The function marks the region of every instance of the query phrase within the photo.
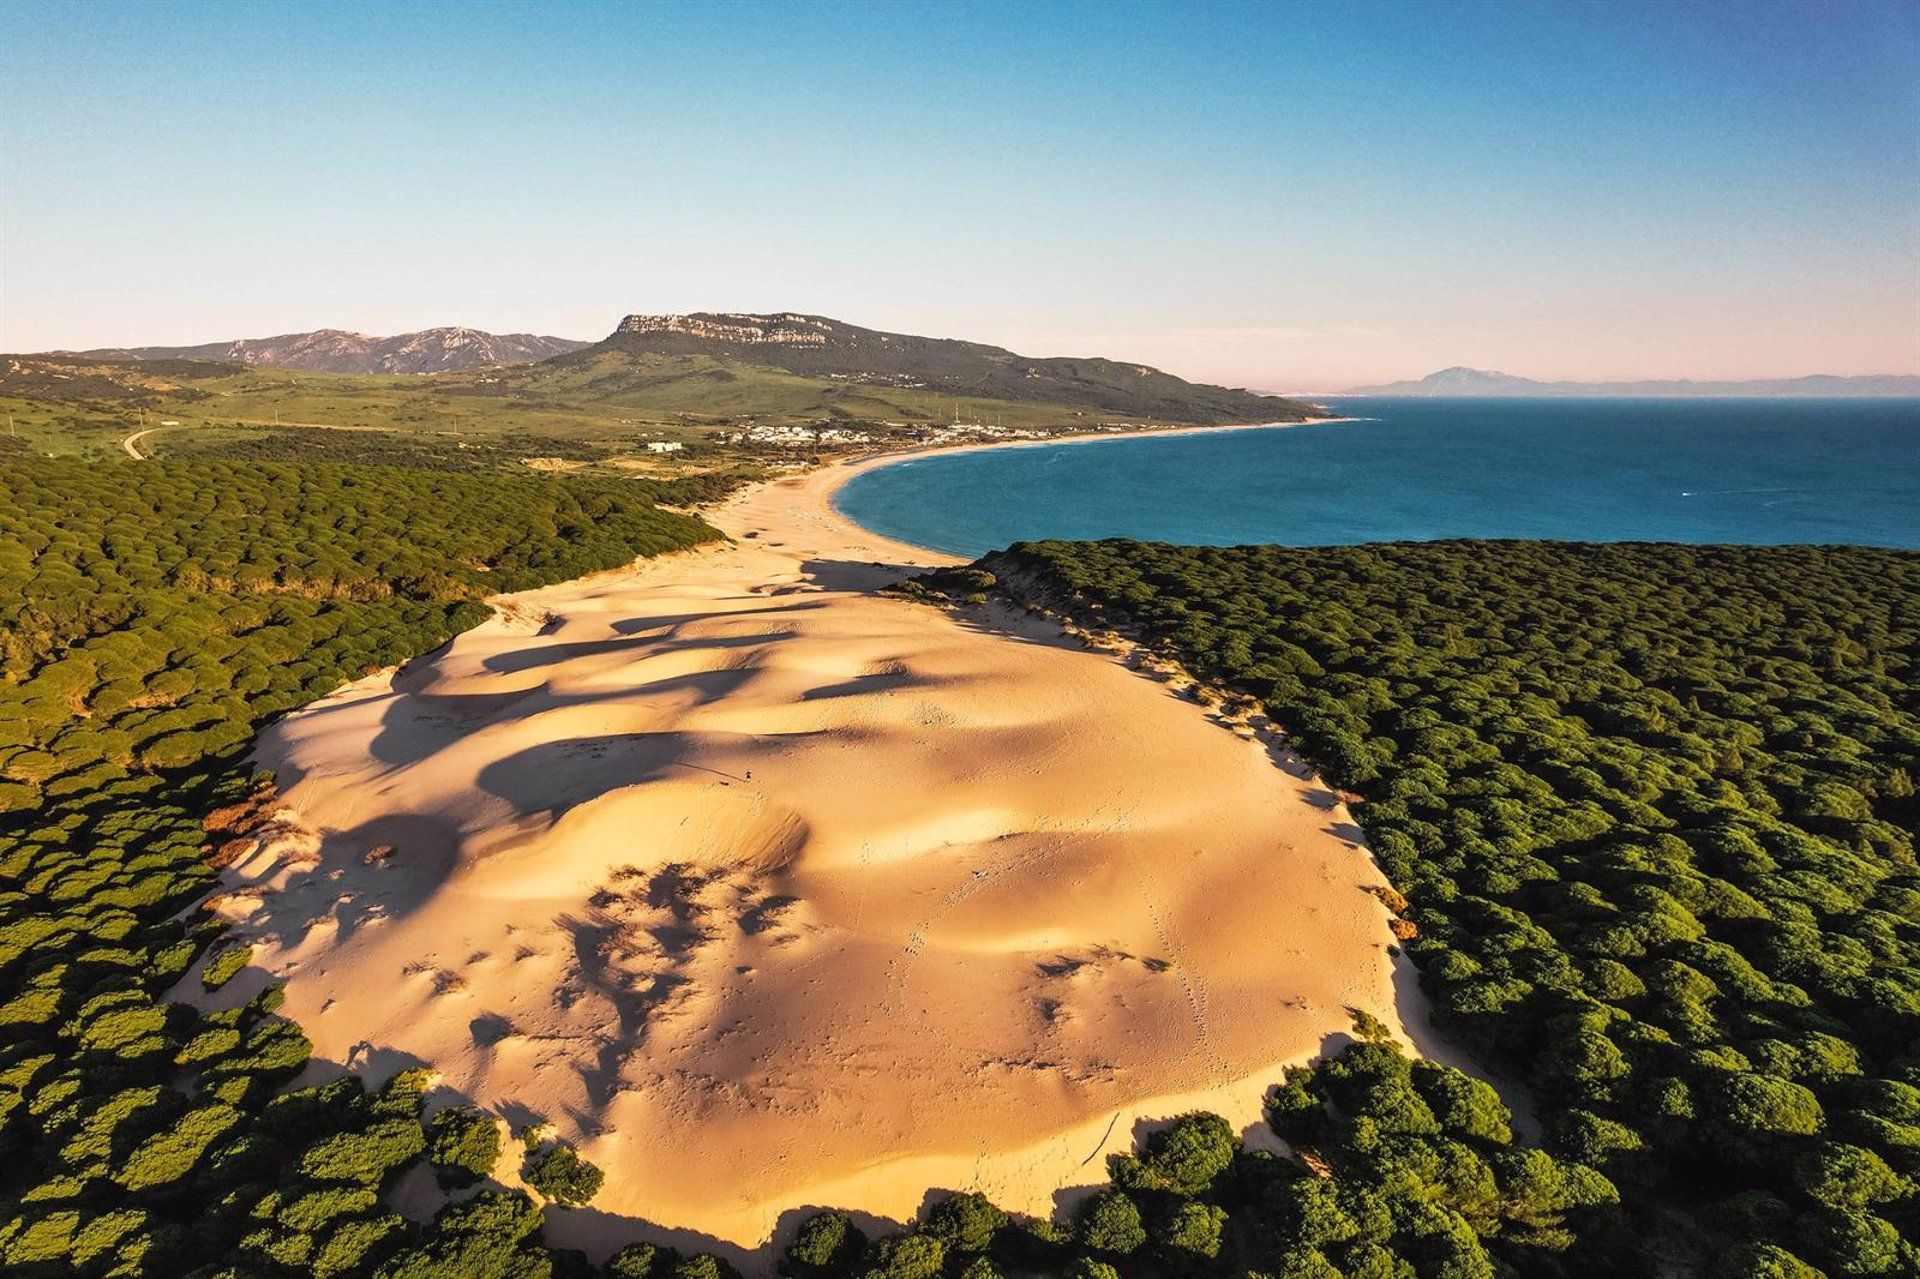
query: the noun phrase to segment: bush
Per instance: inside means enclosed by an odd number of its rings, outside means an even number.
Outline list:
[[[1229,1124],[1220,1116],[1196,1112],[1176,1119],[1170,1126],[1149,1136],[1138,1157],[1120,1157],[1115,1160],[1115,1183],[1129,1189],[1158,1190],[1186,1197],[1204,1194],[1231,1165],[1241,1143]]]
[[[737,1275],[733,1268],[714,1255],[708,1254],[697,1254],[675,1263],[672,1273],[672,1279],[737,1279]]]
[[[1078,1238],[1083,1245],[1095,1251],[1117,1254],[1129,1254],[1147,1241],[1139,1208],[1129,1196],[1120,1190],[1110,1188],[1098,1192],[1084,1203],[1078,1216]]]
[[[600,1169],[580,1156],[574,1148],[563,1143],[556,1143],[528,1156],[523,1174],[526,1183],[545,1197],[564,1206],[580,1206],[589,1203],[604,1182],[604,1174]]]
[[[1823,1142],[1801,1157],[1796,1166],[1796,1180],[1809,1195],[1823,1204],[1834,1207],[1860,1209],[1906,1197],[1913,1192],[1913,1185],[1897,1173],[1874,1152],[1850,1144]]]
[[[677,1259],[672,1258],[664,1250],[643,1242],[626,1245],[613,1254],[604,1267],[605,1279],[663,1279],[677,1264]]]
[[[377,1187],[400,1168],[420,1155],[426,1143],[417,1120],[394,1119],[376,1122],[361,1130],[339,1133],[321,1140],[308,1150],[299,1163],[299,1170],[303,1176],[319,1180],[346,1180]]]
[[[946,1249],[940,1239],[928,1235],[907,1234],[890,1237],[881,1241],[875,1250],[874,1263],[866,1272],[866,1279],[937,1279],[941,1275]]]
[[[866,1250],[868,1240],[845,1213],[829,1211],[812,1214],[802,1222],[794,1240],[787,1249],[779,1267],[780,1273],[798,1279],[818,1279],[847,1272]]]
[[[1179,1204],[1169,1219],[1159,1242],[1164,1252],[1176,1258],[1199,1258],[1211,1260],[1219,1255],[1227,1214],[1217,1206],[1193,1202]]]
[[[203,985],[209,991],[219,989],[246,967],[252,958],[253,948],[249,945],[237,945],[225,948],[211,955],[202,966],[201,980]]]
[[[983,1252],[990,1246],[997,1231],[1008,1223],[1008,1214],[991,1203],[984,1195],[970,1192],[952,1195],[936,1204],[927,1217],[925,1233],[940,1239],[949,1251],[965,1253]]]
[[[1065,1272],[1066,1279],[1120,1279],[1120,1274],[1113,1266],[1104,1261],[1084,1256],[1073,1258]]]
[[[502,1153],[502,1143],[499,1120],[472,1107],[452,1107],[439,1112],[427,1127],[427,1155],[443,1187],[458,1188],[468,1186],[491,1175]]]

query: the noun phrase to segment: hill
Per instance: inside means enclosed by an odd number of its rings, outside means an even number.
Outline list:
[[[652,384],[665,379],[717,388],[731,385],[725,373],[742,367],[777,371],[807,380],[828,399],[870,400],[873,412],[845,405],[846,416],[925,416],[929,407],[920,401],[960,398],[1012,403],[1069,406],[1104,416],[1198,424],[1303,420],[1319,415],[1310,405],[1247,391],[1193,383],[1144,365],[1101,358],[1035,358],[981,343],[876,331],[820,316],[798,314],[697,313],[627,316],[611,336],[590,348],[551,360],[528,375],[538,378],[545,370],[595,368],[606,376]],[[735,402],[735,412],[755,412],[755,406]]]
[[[1641,396],[1870,397],[1920,396],[1920,376],[1904,375],[1845,376],[1813,375],[1798,378],[1731,381],[1656,380],[1633,382],[1544,382],[1501,372],[1454,366],[1419,379],[1350,389],[1342,395],[1459,397],[1600,396],[1627,397]]]
[[[319,372],[416,374],[464,370],[485,366],[542,360],[585,347],[587,343],[571,339],[522,333],[494,334],[463,327],[442,327],[385,337],[333,329],[260,338],[171,347],[105,348],[67,354],[110,360],[185,360],[239,363]]]
[[[1308,420],[1325,412],[1300,401],[1191,383],[1149,367],[1102,359],[1033,359],[981,344],[884,333],[807,315],[630,316],[606,340],[544,360],[413,375],[315,371],[268,362],[258,346],[237,353],[248,358],[188,359],[165,352],[204,348],[146,348],[105,355],[46,354],[0,356],[0,409],[21,445],[39,452],[117,454],[126,435],[150,426],[180,427],[154,441],[164,451],[313,427],[373,428],[418,437],[523,437],[637,448],[664,435],[690,449],[758,433],[785,443],[746,445],[779,450],[832,425],[850,446],[884,440],[924,443],[944,434],[1043,433],[1132,424],[1197,425]],[[290,345],[273,359],[297,358]]]

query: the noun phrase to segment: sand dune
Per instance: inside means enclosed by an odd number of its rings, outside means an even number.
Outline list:
[[[499,617],[393,676],[363,680],[283,721],[259,745],[319,846],[272,847],[229,872],[263,965],[289,977],[287,1006],[325,1055],[382,1074],[415,1059],[435,1065],[451,1087],[515,1120],[551,1119],[609,1173],[594,1214],[568,1214],[557,1235],[630,1232],[625,1216],[751,1249],[803,1206],[830,1204],[904,1220],[930,1189],[984,1188],[1009,1208],[1049,1212],[1063,1190],[1103,1179],[1103,1152],[1129,1145],[1135,1123],[1205,1105],[1249,1125],[1280,1065],[1312,1056],[1362,1006],[1398,1025],[1386,913],[1364,888],[1382,882],[1336,796],[1157,683],[1026,618],[963,619],[870,593],[904,564],[940,560],[853,529],[826,502],[837,474],[757,488],[715,516],[735,542],[512,598]]]

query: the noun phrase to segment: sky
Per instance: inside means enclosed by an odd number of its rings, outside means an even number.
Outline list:
[[[1331,390],[1464,364],[1544,378],[1751,377],[1920,371],[1920,2],[1901,0],[1140,4],[100,4],[0,4],[0,350],[203,342],[336,326],[381,334],[447,324],[598,339],[627,312],[797,310],[890,330],[991,341],[1034,355],[1112,355],[1210,381],[1281,391]]]

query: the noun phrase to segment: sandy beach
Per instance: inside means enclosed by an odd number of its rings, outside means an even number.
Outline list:
[[[436,654],[355,683],[283,720],[258,745],[309,835],[279,839],[229,870],[228,910],[322,1057],[381,1077],[418,1062],[438,1069],[447,1088],[520,1124],[549,1120],[608,1173],[592,1209],[552,1213],[551,1238],[597,1251],[637,1234],[725,1252],[757,1273],[804,1209],[833,1205],[892,1222],[912,1218],[930,1190],[982,1189],[1008,1209],[1048,1214],[1105,1177],[1105,1154],[1129,1148],[1139,1125],[1206,1107],[1254,1130],[1262,1094],[1284,1065],[1314,1057],[1365,1008],[1422,1043],[1425,1010],[1391,957],[1387,914],[1367,888],[1384,884],[1340,799],[1262,735],[1222,723],[1167,684],[1011,609],[961,616],[875,594],[877,587],[946,557],[867,534],[834,511],[833,490],[882,456],[753,487],[709,515],[730,541],[499,601],[497,616]]]

